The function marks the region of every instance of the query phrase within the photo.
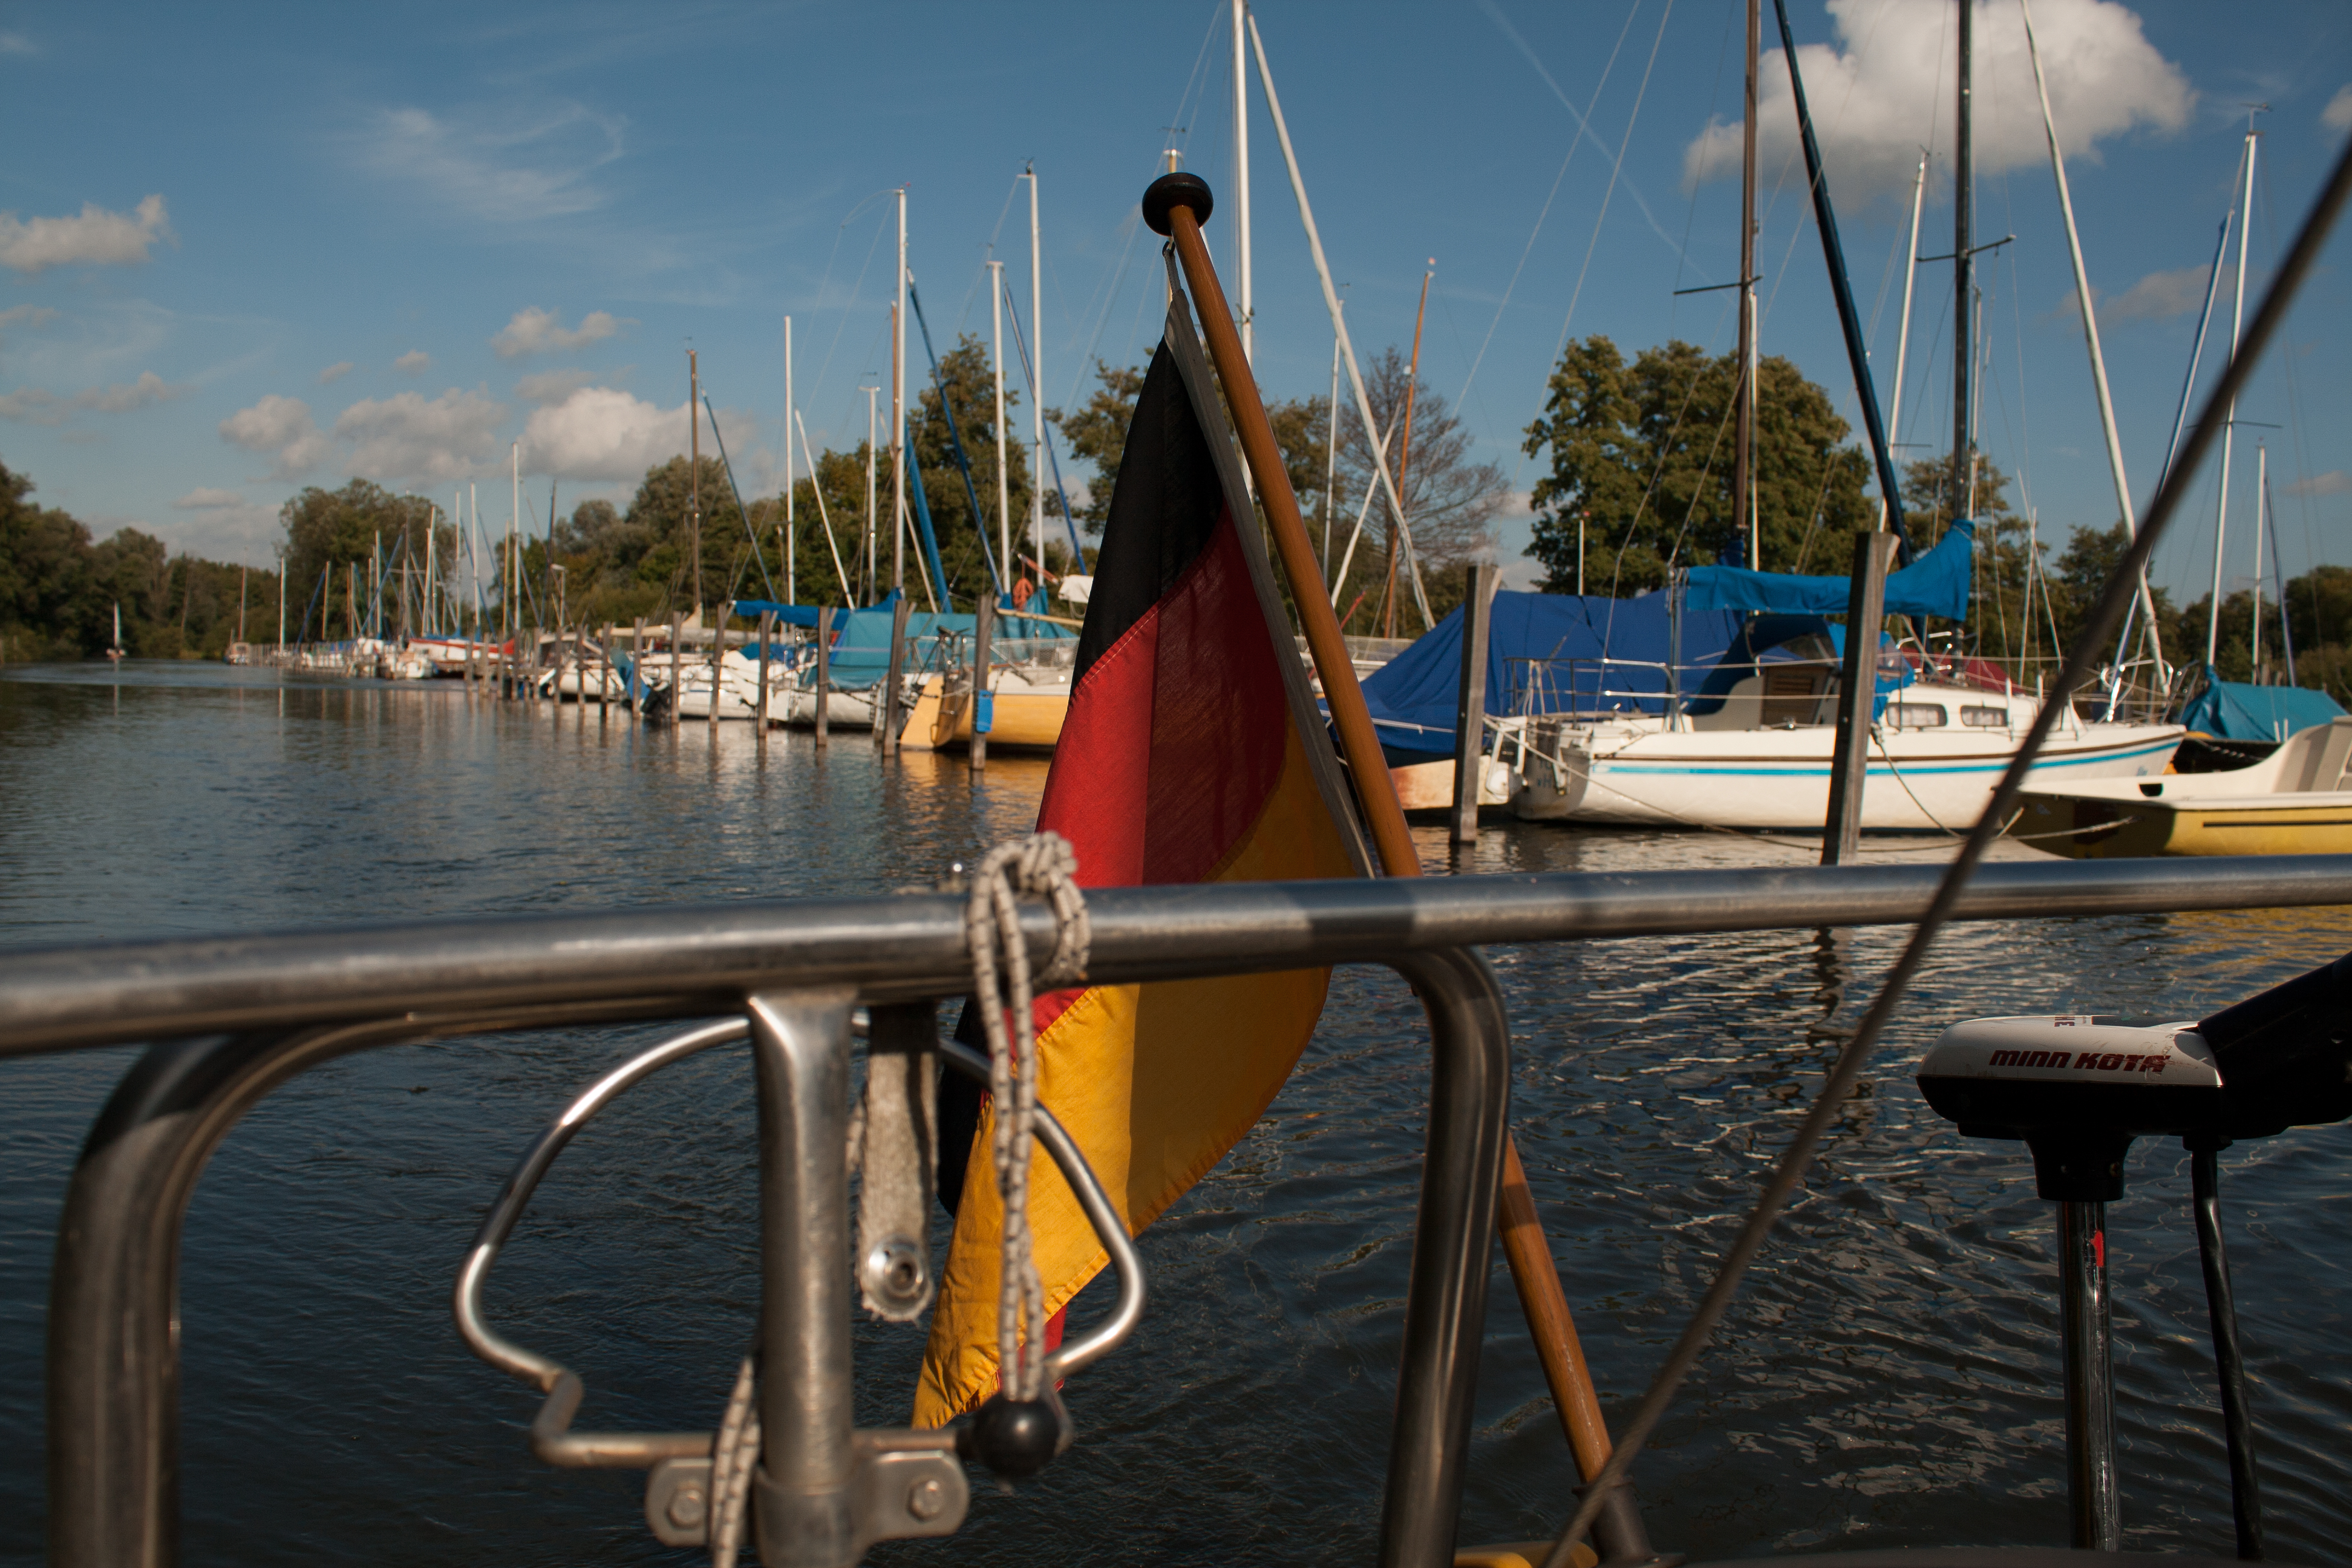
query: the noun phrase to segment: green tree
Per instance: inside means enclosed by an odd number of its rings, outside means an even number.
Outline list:
[[[1045,418],[1061,431],[1072,463],[1088,465],[1082,478],[1084,500],[1072,501],[1072,510],[1087,534],[1098,534],[1108,515],[1109,499],[1136,404],[1145,379],[1146,367],[1117,368],[1097,359],[1097,385],[1086,403],[1074,412],[1048,408]],[[1059,496],[1049,492],[1046,506],[1050,515],[1060,516]]]
[[[433,503],[422,497],[394,493],[372,481],[355,477],[337,491],[310,487],[285,503],[279,514],[285,535],[280,554],[290,591],[289,615],[300,637],[318,637],[331,623],[337,637],[352,635],[348,623],[353,596],[348,591],[348,573],[358,568],[361,595],[366,592],[372,561],[425,560],[427,534],[438,514]],[[443,530],[438,548],[446,551],[454,541],[454,531]],[[308,630],[296,604],[310,607]]]
[[[1670,568],[1744,559],[1744,542],[1734,537],[1732,423],[1737,363],[1678,341],[1643,352],[1629,366],[1610,338],[1595,336],[1570,345],[1549,380],[1545,412],[1526,430],[1525,452],[1550,462],[1530,495],[1536,513],[1530,553],[1547,567],[1546,592],[1574,592],[1580,520],[1585,526],[1588,589],[1618,594],[1661,586]],[[1846,560],[1845,534],[1876,525],[1877,508],[1864,493],[1869,461],[1844,443],[1850,431],[1826,392],[1781,357],[1759,362],[1755,473],[1761,563],[1769,570],[1792,570],[1801,559]]]
[[[984,345],[968,333],[940,362],[938,382],[920,389],[911,420],[910,455],[919,470],[948,584],[932,587],[966,609],[991,588],[987,558],[997,552],[999,542],[994,379]],[[1008,432],[1005,467],[1014,550],[1020,552],[1032,500],[1026,447],[1014,433],[1016,395],[1009,384],[1005,393]],[[955,459],[940,395],[942,385],[954,413],[956,432],[971,467],[971,495]],[[906,572],[908,592],[919,596],[919,573],[910,562]],[[975,519],[971,500],[976,493],[981,514]],[[1019,573],[1005,574],[1008,587]],[[862,458],[858,479],[862,505]]]

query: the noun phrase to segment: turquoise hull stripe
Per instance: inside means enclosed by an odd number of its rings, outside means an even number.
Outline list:
[[[1589,770],[1591,774],[1721,777],[1830,778],[1832,770],[1828,765],[1811,766],[1795,763],[1775,766],[1727,765],[1687,765],[1622,763],[1595,758]],[[1868,764],[1868,773],[1891,777],[1897,772],[1908,776],[1973,773],[1997,775],[2006,770],[2008,763],[1939,764],[1906,763],[1893,765],[1874,757]],[[2036,763],[2035,771],[2130,761],[2170,752],[2177,747],[2178,741],[2168,741],[2120,752],[2105,752]]]

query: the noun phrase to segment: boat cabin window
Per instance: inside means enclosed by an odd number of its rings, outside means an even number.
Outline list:
[[[1909,728],[1943,727],[1948,723],[1948,712],[1941,703],[1889,703],[1885,709],[1885,722],[1892,727]]]
[[[2006,728],[2010,723],[2010,710],[2005,707],[1963,706],[1959,711],[1963,726],[1994,728]]]

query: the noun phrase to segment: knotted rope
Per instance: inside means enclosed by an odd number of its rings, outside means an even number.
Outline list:
[[[1056,920],[1055,952],[1038,978],[1051,986],[1084,976],[1090,937],[1086,904],[1076,882],[1076,853],[1066,839],[1049,831],[990,850],[971,874],[964,931],[973,966],[975,994],[989,1046],[994,1123],[992,1156],[1003,1215],[998,1322],[1000,1373],[1003,1393],[1012,1401],[1035,1401],[1043,1394],[1045,1310],[1043,1286],[1034,1261],[1027,1198],[1032,1129],[1037,1102],[1033,975],[1020,928],[1020,896],[1030,893],[1048,899]]]

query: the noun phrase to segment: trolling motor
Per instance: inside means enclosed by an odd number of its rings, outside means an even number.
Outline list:
[[[2074,1546],[2116,1551],[2119,1538],[2105,1207],[2124,1195],[2124,1160],[2135,1137],[2179,1136],[2192,1157],[2193,1215],[2198,1234],[2229,1454],[2239,1557],[2262,1557],[2259,1491],[2235,1314],[2220,1220],[2217,1152],[2234,1142],[2352,1118],[2352,953],[2197,1023],[2139,1024],[2110,1016],[2001,1017],[1967,1021],[1949,1027],[1925,1057],[1916,1079],[1930,1105],[1969,1137],[2025,1141],[2033,1158],[2039,1195],[2058,1205],[2063,1364],[2067,1405],[2069,1489]]]

